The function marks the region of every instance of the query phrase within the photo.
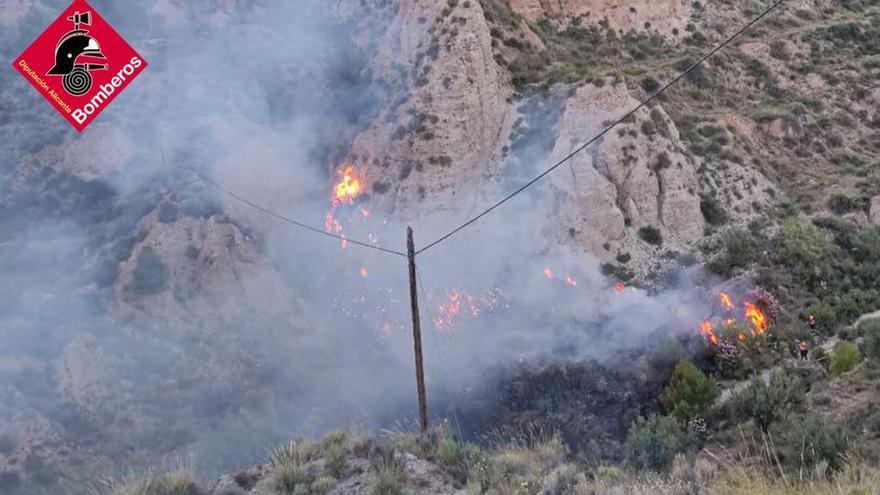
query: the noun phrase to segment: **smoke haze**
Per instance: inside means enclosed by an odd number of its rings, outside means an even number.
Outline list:
[[[286,438],[360,424],[374,429],[413,419],[415,404],[406,260],[304,232],[238,202],[200,180],[194,169],[267,208],[320,228],[331,208],[330,190],[353,138],[372,120],[388,94],[370,77],[369,46],[359,46],[352,38],[363,33],[355,19],[336,17],[329,2],[261,2],[257,7],[216,7],[237,2],[114,2],[94,0],[93,6],[152,64],[82,136],[67,128],[9,68],[2,73],[0,172],[0,433],[18,445],[27,441],[26,427],[93,453],[88,463],[98,470],[150,456],[193,455],[201,468],[211,473],[264,458],[266,447]],[[619,293],[591,255],[552,242],[553,192],[545,183],[418,258],[429,399],[433,413],[444,415],[445,399],[484,386],[487,374],[525,362],[614,358],[617,352],[637,349],[656,336],[690,332],[709,308],[689,273],[683,273],[677,288],[652,295],[633,287]],[[404,251],[406,223],[375,210],[363,218],[371,200],[367,196],[335,210],[351,239],[367,240],[371,234],[386,248]],[[12,60],[67,3],[21,1],[3,15],[2,58]],[[475,212],[464,209],[443,214],[421,212],[412,220],[418,246],[425,245]],[[547,135],[536,134],[508,175],[526,177],[543,166]],[[505,180],[505,188],[484,191],[485,205],[508,190]],[[542,107],[541,121],[553,126],[552,111]]]

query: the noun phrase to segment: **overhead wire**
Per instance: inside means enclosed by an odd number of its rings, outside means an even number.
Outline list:
[[[336,234],[304,223],[276,212],[242,196],[201,173],[194,169],[190,169],[205,182],[211,185],[225,194],[255,209],[275,218],[305,230],[361,247],[367,248],[382,252],[399,256],[406,258],[407,254],[402,252],[360,241]]]

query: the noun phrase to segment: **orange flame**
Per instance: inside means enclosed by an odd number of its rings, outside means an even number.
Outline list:
[[[365,278],[368,277],[369,273],[367,268],[365,267],[361,267],[359,271],[360,276]]]
[[[338,171],[339,178],[338,182],[334,185],[334,193],[333,204],[352,204],[355,198],[361,194],[363,188],[362,183],[362,178],[358,176],[357,172],[353,166],[349,165]]]
[[[762,311],[753,304],[748,301],[744,302],[746,308],[745,315],[751,322],[754,330],[758,333],[765,333],[768,327],[768,322],[766,317]]]
[[[577,285],[577,280],[569,274],[566,278],[565,282],[567,286],[572,287],[576,287]]]
[[[626,290],[626,286],[624,283],[620,282],[615,285],[614,290],[618,292],[622,292]]]
[[[702,323],[700,328],[701,334],[705,337],[714,345],[718,345],[718,339],[713,330],[712,322],[707,320]]]
[[[721,305],[724,309],[728,311],[732,310],[734,306],[731,297],[726,293],[721,291],[719,298]]]
[[[553,279],[554,274],[553,273],[552,269],[550,267],[546,267],[544,270],[544,275],[549,279]]]

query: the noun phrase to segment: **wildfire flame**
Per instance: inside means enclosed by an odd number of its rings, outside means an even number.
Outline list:
[[[359,271],[360,276],[365,278],[368,277],[369,273],[367,268],[366,267],[362,267]]]
[[[341,204],[352,204],[355,198],[361,194],[363,188],[362,179],[358,174],[354,166],[348,165],[338,171],[339,179],[334,186],[334,195],[333,202],[334,206]]]
[[[762,334],[768,329],[768,322],[764,313],[756,306],[748,301],[744,302],[746,308],[745,315],[750,320],[752,327],[757,333]]]
[[[729,311],[733,310],[734,306],[730,295],[722,291],[719,296],[719,300],[721,305],[725,310]]]
[[[553,279],[554,276],[553,271],[550,267],[546,267],[543,272],[547,279]]]
[[[754,338],[764,334],[768,331],[771,323],[769,317],[755,304],[746,299],[743,303],[742,321],[745,327],[737,326],[739,322],[738,313],[733,313],[735,306],[732,298],[729,294],[721,292],[718,299],[724,315],[714,315],[701,323],[699,332],[713,345],[718,345],[721,340],[744,343],[750,337]],[[720,336],[716,334],[714,326],[716,323],[729,331]]]
[[[620,282],[615,285],[614,290],[618,292],[622,292],[626,290],[626,286],[624,283]]]
[[[702,323],[700,329],[702,335],[708,339],[711,344],[717,345],[719,341],[717,337],[714,332],[712,322],[707,320]]]
[[[576,287],[577,285],[577,280],[569,274],[566,278],[565,282],[567,286],[572,287]]]
[[[359,174],[356,168],[351,165],[346,165],[337,171],[338,179],[334,184],[332,189],[331,208],[325,217],[325,231],[338,235],[342,237],[341,245],[344,249],[349,245],[343,233],[343,223],[336,216],[337,210],[340,205],[352,205],[354,201],[363,191],[366,180],[363,174]],[[361,207],[359,211],[364,220],[368,219],[370,215],[369,210],[365,207]]]

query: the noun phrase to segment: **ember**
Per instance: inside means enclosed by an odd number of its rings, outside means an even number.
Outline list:
[[[431,319],[438,330],[451,330],[460,318],[467,317],[477,318],[486,311],[492,311],[499,307],[503,294],[498,288],[486,291],[481,295],[476,297],[467,292],[455,289],[447,291],[444,297],[437,302],[432,294],[427,295],[429,300],[438,313]]]

